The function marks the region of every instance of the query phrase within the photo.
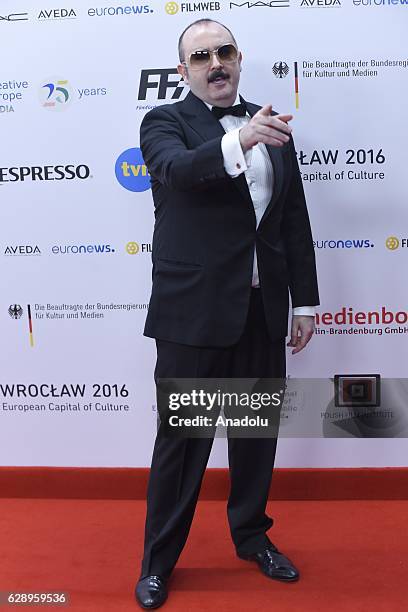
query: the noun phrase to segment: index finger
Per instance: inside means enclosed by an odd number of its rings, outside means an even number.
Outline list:
[[[267,125],[284,133],[289,135],[292,131],[292,129],[286,122],[281,119],[282,116],[276,115],[275,116],[271,116],[268,118],[266,120]]]

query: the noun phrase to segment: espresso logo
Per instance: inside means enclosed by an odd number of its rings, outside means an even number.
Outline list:
[[[90,169],[87,165],[83,164],[76,166],[71,164],[64,166],[60,165],[56,166],[46,165],[48,166],[12,167],[0,167],[0,184],[8,182],[24,182],[25,180],[40,181],[54,181],[82,179],[83,180],[90,177]]]

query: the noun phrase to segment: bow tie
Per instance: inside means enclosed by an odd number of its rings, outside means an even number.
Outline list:
[[[226,115],[240,116],[242,117],[246,115],[246,105],[244,101],[236,105],[228,107],[221,107],[213,106],[211,110],[214,116],[218,119],[220,119]]]

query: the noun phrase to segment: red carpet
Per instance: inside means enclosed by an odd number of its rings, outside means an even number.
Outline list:
[[[270,538],[300,567],[301,579],[298,583],[284,584],[269,580],[260,573],[256,565],[236,559],[229,535],[224,501],[200,501],[189,540],[173,576],[169,598],[162,610],[195,612],[216,609],[223,612],[236,611],[323,612],[406,612],[408,604],[408,501],[353,500],[349,501],[271,501],[269,510],[277,522],[269,532]],[[67,609],[75,611],[121,612],[139,609],[132,595],[139,570],[145,509],[144,501],[122,500],[2,499],[0,517],[1,556],[0,591],[21,590],[35,592],[63,590],[71,594],[69,607],[46,606],[48,610]]]

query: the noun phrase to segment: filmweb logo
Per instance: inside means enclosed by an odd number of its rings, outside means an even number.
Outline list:
[[[394,236],[390,236],[385,240],[385,245],[387,249],[392,251],[396,250],[401,247],[402,248],[407,248],[408,246],[408,238],[404,238],[400,239],[398,237]]]
[[[152,247],[151,243],[142,243],[138,244],[137,242],[132,241],[127,243],[125,248],[127,253],[130,255],[134,255],[140,253],[151,253],[152,251]]]
[[[350,249],[354,248],[359,249],[370,248],[374,247],[374,243],[368,239],[347,239],[343,240],[317,240],[313,242],[314,247],[318,249]]]
[[[171,1],[165,4],[165,12],[169,15],[176,15],[179,11],[182,13],[189,13],[207,11],[218,11],[221,9],[220,2],[213,1],[207,2],[195,2],[179,3]]]
[[[316,333],[321,335],[356,334],[374,334],[381,335],[383,334],[408,333],[408,311],[404,310],[398,311],[392,310],[384,306],[378,309],[367,311],[368,310],[355,311],[353,307],[342,306],[337,312],[332,312],[316,313],[315,317],[316,327]]]

